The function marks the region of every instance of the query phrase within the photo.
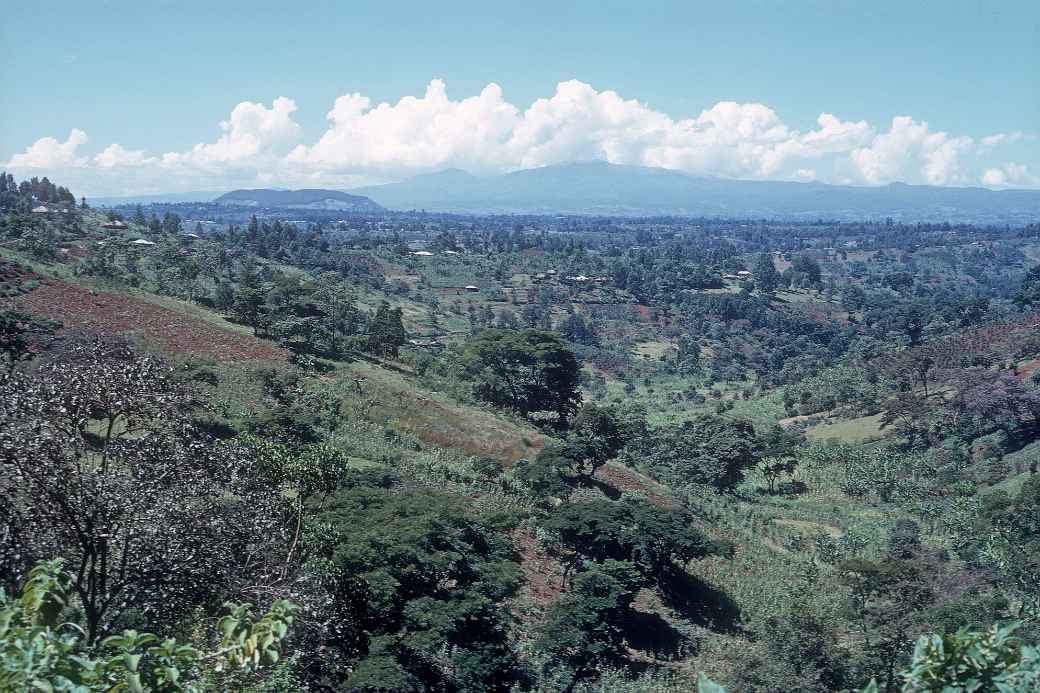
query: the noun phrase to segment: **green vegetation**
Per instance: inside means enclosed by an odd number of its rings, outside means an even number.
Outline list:
[[[1040,633],[1040,387],[1034,267],[1040,227],[998,228],[947,225],[516,216],[494,217],[310,210],[254,218],[247,209],[187,204],[94,211],[45,179],[16,184],[4,173],[0,188],[0,572],[0,688],[15,690],[585,692],[768,691],[1035,691]]]

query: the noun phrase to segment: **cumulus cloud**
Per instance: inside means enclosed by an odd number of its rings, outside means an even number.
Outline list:
[[[12,156],[5,166],[17,169],[21,168],[34,169],[50,169],[66,167],[80,167],[86,165],[87,159],[77,156],[77,151],[79,147],[87,142],[89,138],[84,131],[74,128],[70,132],[65,141],[61,142],[54,137],[42,137],[26,148],[24,152]]]
[[[845,122],[826,112],[818,120],[819,129],[800,134],[788,127],[772,109],[756,103],[721,102],[692,119],[676,120],[636,100],[626,99],[611,90],[600,91],[575,79],[558,84],[552,96],[538,99],[524,111],[505,100],[501,87],[491,83],[476,96],[452,101],[442,80],[432,80],[422,97],[407,96],[395,103],[372,104],[369,98],[357,93],[341,96],[327,115],[331,125],[315,144],[297,146],[287,159],[303,168],[320,168],[328,172],[376,171],[385,174],[404,174],[453,166],[478,171],[501,171],[578,160],[600,159],[614,163],[669,167],[698,173],[744,177],[797,176],[796,164],[865,143],[873,132],[866,122]]]
[[[999,167],[992,167],[985,170],[980,180],[984,185],[992,187],[1040,187],[1040,175],[1035,175],[1031,173],[1026,165],[1011,162]]]
[[[869,147],[854,149],[849,155],[863,181],[872,184],[903,180],[939,185],[961,184],[969,182],[962,157],[971,151],[975,141],[969,137],[951,137],[948,133],[932,131],[926,121],[916,121],[908,116],[896,116],[892,121],[889,131],[875,136]]]
[[[167,166],[187,165],[211,169],[230,164],[239,164],[273,152],[280,146],[296,138],[300,132],[300,126],[291,118],[297,107],[293,100],[285,97],[277,97],[269,108],[260,103],[240,102],[232,111],[229,119],[219,123],[223,133],[215,142],[197,144],[188,152],[170,152],[163,155],[162,163]]]
[[[478,95],[457,101],[448,99],[445,84],[440,80],[432,80],[422,97],[405,96],[396,104],[383,103],[373,107],[369,98],[357,93],[340,96],[326,116],[331,126],[314,145],[300,145],[289,154],[288,161],[303,167],[379,171],[397,173],[432,169],[450,165],[480,170],[502,166],[510,163],[502,159],[502,149],[517,123],[517,109],[504,101],[501,88],[495,84],[488,84]]]
[[[97,166],[101,168],[111,168],[119,166],[141,166],[151,164],[156,162],[155,157],[147,157],[142,150],[127,150],[118,144],[112,144],[94,157],[94,161]]]
[[[280,97],[269,104],[242,101],[220,125],[220,137],[188,149],[152,156],[112,144],[93,158],[93,169],[115,173],[132,167],[138,177],[183,182],[182,186],[248,184],[348,187],[457,166],[476,173],[494,173],[577,160],[605,160],[613,163],[663,167],[698,174],[740,178],[878,185],[896,181],[942,185],[1040,186],[1040,181],[1022,165],[993,160],[993,151],[1031,137],[1021,132],[997,133],[977,139],[935,130],[926,121],[907,116],[894,117],[886,129],[824,111],[807,130],[794,127],[766,104],[722,101],[690,118],[674,118],[642,102],[575,80],[558,83],[553,93],[522,108],[509,102],[500,86],[491,82],[476,95],[452,99],[443,80],[433,79],[420,96],[406,96],[395,102],[375,103],[361,92],[339,96],[327,114],[327,129],[307,142],[293,116],[298,108],[292,98]],[[11,159],[23,167],[85,167],[90,161],[75,154],[87,136],[75,129],[64,143],[45,137]]]

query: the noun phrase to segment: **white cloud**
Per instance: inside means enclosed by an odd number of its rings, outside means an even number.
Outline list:
[[[170,152],[163,155],[162,163],[167,166],[187,165],[210,169],[230,164],[240,164],[260,156],[271,154],[280,146],[295,139],[300,133],[299,125],[292,119],[292,115],[297,109],[295,102],[287,97],[277,97],[269,109],[261,103],[241,102],[232,111],[229,119],[220,123],[220,128],[225,132],[214,143],[198,143],[188,152]]]
[[[63,143],[53,137],[44,137],[27,147],[23,153],[13,155],[6,165],[12,168],[53,169],[65,167],[80,167],[86,165],[86,159],[77,156],[77,149],[88,141],[87,133],[79,129],[73,128]]]
[[[951,137],[948,133],[932,131],[926,121],[915,121],[911,116],[896,116],[893,120],[889,131],[875,136],[869,146],[852,150],[849,156],[857,172],[863,181],[870,184],[880,184],[894,181],[921,182],[933,185],[947,185],[964,184],[971,181],[962,158],[974,150],[975,142],[971,137]]]
[[[373,107],[369,98],[356,93],[340,96],[327,116],[332,125],[313,146],[298,145],[286,160],[303,168],[355,171],[359,170],[404,173],[454,166],[480,170],[500,167],[508,162],[501,159],[503,146],[515,127],[517,120],[517,109],[503,100],[500,86],[491,83],[476,96],[457,101],[449,100],[443,81],[432,80],[422,97],[405,96],[396,104],[383,103]]]
[[[1003,170],[996,168],[987,168],[984,172],[981,178],[981,182],[985,185],[993,187],[1000,187],[1006,185],[1006,175]]]
[[[678,121],[635,100],[626,100],[612,90],[600,91],[576,79],[558,84],[552,97],[538,99],[524,111],[505,101],[500,86],[491,83],[479,95],[455,101],[449,98],[442,80],[431,81],[422,97],[404,97],[395,104],[382,103],[374,107],[368,98],[358,93],[341,96],[327,116],[331,127],[311,146],[299,145],[287,159],[302,170],[319,168],[327,173],[361,172],[402,175],[452,166],[478,171],[494,172],[578,160],[600,159],[615,163],[668,167],[697,173],[747,177],[796,177],[799,168],[794,164],[867,142],[872,132],[867,122],[844,122],[827,112],[818,118],[819,129],[802,134],[790,129],[770,107],[755,103],[721,102],[692,119]]]
[[[991,148],[1002,145],[1015,143],[1027,139],[1032,139],[1027,135],[1020,131],[1009,133],[999,133],[987,136],[980,139],[981,146],[987,148]]]
[[[1040,175],[1035,175],[1031,173],[1026,165],[1011,162],[999,167],[992,167],[985,170],[980,180],[984,185],[992,187],[1040,187]]]
[[[111,168],[119,166],[141,166],[151,164],[157,161],[154,157],[147,157],[142,150],[127,150],[118,144],[112,144],[94,157],[94,161],[97,166],[101,168]]]
[[[348,187],[457,166],[476,173],[494,173],[577,160],[605,160],[613,163],[665,167],[694,174],[756,179],[800,180],[877,185],[895,181],[944,185],[1040,186],[1040,180],[1022,165],[992,159],[994,149],[1032,137],[1021,132],[999,133],[976,139],[933,130],[927,122],[907,116],[895,117],[883,132],[864,120],[844,120],[831,112],[822,112],[811,129],[795,128],[764,103],[720,102],[693,117],[676,119],[643,103],[574,79],[559,83],[552,94],[522,108],[507,101],[500,86],[491,82],[476,95],[452,100],[444,82],[434,78],[421,95],[376,104],[360,92],[339,96],[327,114],[328,127],[311,141],[301,140],[301,128],[292,117],[298,108],[293,100],[282,96],[267,104],[246,101],[235,106],[214,141],[157,156],[113,144],[90,159],[77,156],[77,148],[86,142],[86,134],[74,129],[65,143],[45,137],[12,158],[10,166],[86,170],[105,175],[113,184],[192,189],[253,185]]]

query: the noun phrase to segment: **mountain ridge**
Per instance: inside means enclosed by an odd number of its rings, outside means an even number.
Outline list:
[[[261,188],[263,189],[237,189],[219,196],[213,202],[217,204],[231,206],[270,207],[290,209],[322,209],[367,212],[380,212],[384,208],[366,196],[348,193],[341,191],[317,188],[311,189],[285,190]]]
[[[481,177],[455,169],[426,174],[394,183],[351,189],[390,209],[482,213],[546,213],[707,216],[801,220],[821,218],[850,221],[891,217],[902,221],[966,221],[996,223],[1028,223],[1040,216],[1040,190],[994,190],[978,187],[954,188],[899,183],[876,187],[835,185],[818,182],[760,181],[691,175],[670,169],[611,164],[606,162],[572,162]]]

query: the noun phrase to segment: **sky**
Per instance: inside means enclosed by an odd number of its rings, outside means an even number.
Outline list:
[[[89,197],[252,187],[355,187],[454,167],[485,175],[576,160],[665,167],[698,175],[870,185],[898,182],[935,185],[1040,188],[1040,4],[1034,0],[960,1],[735,0],[728,2],[484,2],[160,1],[53,0],[10,3],[0,15],[0,166],[20,177],[44,175]]]

